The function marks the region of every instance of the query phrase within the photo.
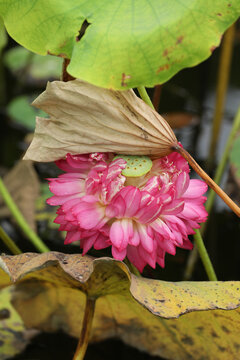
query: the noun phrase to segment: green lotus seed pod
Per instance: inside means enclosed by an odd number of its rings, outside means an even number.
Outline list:
[[[122,175],[126,176],[127,177],[139,177],[149,172],[152,167],[152,163],[151,159],[147,156],[143,156],[123,155],[116,155],[113,160],[121,158],[127,162],[126,168],[122,171]]]

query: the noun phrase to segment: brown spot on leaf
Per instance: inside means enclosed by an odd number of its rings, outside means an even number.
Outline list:
[[[217,13],[217,16],[222,16],[222,14],[221,13]]]
[[[213,330],[212,329],[211,335],[215,338],[219,338],[218,334]]]
[[[222,328],[223,331],[228,334],[232,332],[228,329],[228,328],[223,325]]]
[[[129,75],[124,74],[126,73],[122,73],[121,87],[122,86],[123,87],[127,86],[126,82],[124,81],[131,78],[131,76]]]
[[[181,340],[184,344],[189,345],[194,345],[194,341],[192,337],[188,336],[183,336],[185,337],[181,338]]]
[[[228,7],[231,7],[233,5],[230,3],[229,2]]]
[[[236,343],[233,344],[235,348],[237,351],[240,350],[240,344]]]
[[[7,308],[4,308],[0,310],[0,320],[6,319],[10,318],[11,313],[10,312]]]
[[[157,74],[161,72],[162,71],[170,69],[169,68],[169,64],[165,64],[165,65],[159,67],[157,71]]]
[[[166,57],[169,53],[168,49],[165,49],[162,54],[163,57]]]
[[[182,43],[184,36],[179,36],[177,39],[176,43],[178,46],[178,44]]]
[[[226,350],[226,348],[219,345],[218,344],[218,348],[221,352],[225,352]]]

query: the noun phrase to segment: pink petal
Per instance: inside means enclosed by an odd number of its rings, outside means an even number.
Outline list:
[[[123,229],[122,229],[120,221],[116,221],[111,225],[110,232],[109,236],[112,243],[116,248],[121,248],[121,247],[123,240],[124,232],[123,234]]]
[[[158,218],[153,222],[152,222],[150,226],[157,232],[167,239],[172,239],[173,237],[171,230],[169,228],[164,221]]]
[[[115,259],[122,261],[126,256],[127,250],[126,248],[120,251],[114,246],[112,246],[112,254]]]
[[[129,190],[126,192],[124,197],[127,204],[125,215],[126,216],[130,218],[134,216],[137,212],[139,208],[141,199],[141,193],[139,189],[131,186],[125,187],[125,189]],[[120,194],[122,193],[121,191]]]
[[[87,238],[82,239],[80,244],[83,249],[83,251],[82,255],[85,255],[90,249],[93,245],[98,235],[98,233],[95,233],[95,234]]]
[[[49,185],[50,191],[56,195],[60,195],[62,196],[80,193],[84,190],[84,183],[79,181],[68,181],[54,180],[56,181],[52,181]]]
[[[76,241],[80,240],[81,236],[81,232],[79,231],[69,231],[66,236],[64,243],[65,244],[69,244],[75,241]]]
[[[136,227],[134,227],[133,233],[132,237],[129,238],[129,244],[133,246],[138,246],[140,242],[140,237],[138,233],[138,231]]]
[[[183,196],[185,197],[183,198],[190,198],[190,199],[199,197],[205,193],[207,191],[208,187],[206,183],[204,181],[196,179],[191,179],[188,188],[185,192]]]
[[[157,267],[156,266],[156,252],[154,252],[151,254],[150,254],[143,249],[143,247],[139,246],[138,249],[140,257],[153,268]]]
[[[142,246],[147,252],[152,253],[153,251],[153,240],[147,233],[147,231],[146,226],[138,223],[137,225],[139,237],[140,237],[140,241]]]
[[[128,246],[127,251],[127,256],[130,262],[141,272],[142,272],[144,267],[146,266],[147,262],[144,260],[142,258],[139,254],[138,247],[132,246]]]
[[[177,190],[177,196],[178,198],[182,196],[186,191],[188,189],[190,180],[189,178],[189,174],[187,172],[183,172],[178,175],[175,185]]]
[[[107,205],[106,212],[106,216],[110,218],[116,217],[119,218],[123,217],[125,213],[126,209],[126,205],[125,201],[122,196],[118,195],[116,195],[116,196],[108,206]]]
[[[94,249],[98,250],[103,249],[110,246],[111,245],[109,240],[110,239],[105,236],[101,234],[99,234],[94,244]]]
[[[165,257],[161,258],[163,257],[157,257],[157,262],[163,269],[165,266]]]
[[[185,206],[184,201],[178,200],[173,200],[172,202],[168,204],[163,206],[162,210],[162,214],[165,215],[175,215],[181,213],[183,211],[184,207]]]

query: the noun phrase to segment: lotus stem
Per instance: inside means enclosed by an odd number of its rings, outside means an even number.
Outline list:
[[[137,89],[139,93],[139,94],[143,101],[147,104],[153,109],[154,109],[154,107],[150,98],[147,92],[145,87],[144,86],[141,86],[137,87]]]
[[[86,303],[84,315],[81,332],[79,340],[76,351],[74,355],[73,360],[83,360],[87,349],[90,337],[95,307],[95,302],[96,300],[87,296],[86,301]]]
[[[27,222],[18,208],[9,192],[4,183],[2,179],[0,177],[0,193],[7,206],[15,219],[19,226],[25,234],[26,236],[32,243],[36,248],[38,250],[41,252],[46,252],[50,251],[48,247],[47,247],[33,230],[32,230]]]
[[[1,238],[3,242],[8,248],[12,253],[12,254],[17,255],[22,253],[22,252],[14,242],[4,230],[1,225],[0,227],[0,238]]]
[[[199,254],[205,269],[207,274],[210,281],[217,281],[217,278],[212,264],[206,249],[200,232],[197,228],[195,231],[194,237],[197,247]]]
[[[212,136],[210,144],[209,155],[207,162],[207,169],[211,168],[214,160],[216,149],[218,139],[222,122],[223,110],[224,112],[225,99],[228,85],[230,70],[232,56],[233,44],[235,32],[235,24],[233,24],[226,32],[224,36],[221,52],[220,58],[220,62],[218,72],[218,78],[216,94],[216,102],[215,111],[213,119]]]

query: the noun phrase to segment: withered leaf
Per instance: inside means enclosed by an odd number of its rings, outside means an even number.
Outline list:
[[[75,80],[67,82],[56,81],[48,84],[46,90],[32,104],[50,114],[50,119],[41,118],[37,117],[34,139],[26,153],[24,159],[29,159],[37,161],[52,161],[64,157],[68,152],[74,154],[96,152],[113,152],[121,154],[164,156],[171,152],[171,146],[177,142],[176,137],[168,124],[159,114],[138,98],[132,90],[124,91],[115,91],[101,88],[79,80]]]
[[[117,337],[129,344],[155,355],[170,359],[179,360],[194,359],[238,359],[240,354],[240,344],[239,335],[240,327],[239,314],[240,298],[239,294],[240,282],[169,282],[139,278],[130,273],[127,267],[124,263],[108,258],[95,259],[77,254],[69,255],[53,252],[39,255],[31,253],[14,256],[4,256],[0,258],[1,269],[0,278],[1,286],[12,285],[13,292],[12,303],[23,319],[27,327],[50,331],[63,330],[72,335],[78,337],[80,332],[85,302],[85,293],[97,298],[95,315],[93,323],[92,341],[97,341],[112,337]]]
[[[38,177],[31,161],[24,161],[20,160],[6,175],[3,180],[8,190],[25,218],[32,229],[36,231],[35,214],[35,202],[39,194],[39,186],[40,188]],[[0,194],[0,217],[10,216],[11,214]]]

